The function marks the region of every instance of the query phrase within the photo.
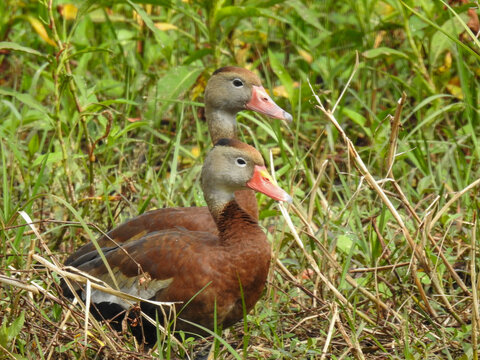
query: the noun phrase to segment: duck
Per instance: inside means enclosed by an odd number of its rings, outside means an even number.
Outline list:
[[[274,118],[291,122],[293,118],[290,114],[277,105],[268,94],[263,86],[259,77],[254,73],[244,68],[233,66],[226,66],[215,70],[207,83],[204,96],[205,104],[205,115],[211,139],[214,144],[221,138],[237,139],[237,127],[236,116],[239,111],[250,110]],[[177,227],[183,227],[190,230],[210,232],[216,234],[217,228],[213,219],[207,207],[177,207],[155,209],[128,220],[97,239],[99,247],[106,247],[133,241],[151,232]],[[254,192],[250,190],[242,190],[235,194],[238,204],[253,218],[258,219],[258,206]],[[78,258],[95,249],[94,243],[89,242],[67,257],[64,265],[70,265]]]
[[[244,317],[244,311],[249,312],[259,300],[264,289],[270,265],[271,249],[266,235],[255,218],[241,207],[235,197],[236,191],[248,189],[265,194],[275,200],[291,202],[291,196],[278,186],[267,171],[262,156],[255,148],[236,139],[219,139],[206,156],[201,173],[201,186],[207,206],[217,229],[216,233],[188,229],[179,227],[151,232],[140,238],[120,245],[105,247],[102,251],[115,277],[121,291],[153,301],[175,303],[177,317],[174,327],[175,332],[181,331],[194,336],[204,336],[217,327],[226,329]],[[129,309],[130,305],[120,298],[92,289],[91,301],[95,306],[95,317],[102,319],[117,318],[113,328],[121,329],[122,318],[117,315]],[[113,282],[98,251],[94,250],[76,259],[70,265],[113,286]],[[134,335],[151,347],[156,342],[156,328],[143,320],[143,325]],[[154,319],[162,319],[162,312],[159,307],[148,302],[141,302],[140,306],[143,311]],[[61,285],[65,293],[69,291],[65,283]],[[76,284],[75,291],[82,292],[81,286]]]

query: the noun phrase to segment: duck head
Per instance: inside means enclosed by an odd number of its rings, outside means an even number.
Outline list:
[[[215,213],[219,213],[225,205],[234,199],[234,192],[239,190],[250,189],[263,193],[275,200],[291,202],[292,200],[289,194],[278,186],[267,171],[261,154],[253,147],[235,139],[222,139],[217,142],[212,150],[208,154],[203,165],[201,179],[201,183],[205,198],[215,218]]]
[[[239,111],[246,110],[252,110],[270,117],[281,119],[291,122],[293,117],[277,105],[267,93],[257,75],[248,70],[238,67],[228,66],[216,70],[208,82],[205,91],[205,111],[212,139],[215,143],[221,138],[236,138],[236,115]]]

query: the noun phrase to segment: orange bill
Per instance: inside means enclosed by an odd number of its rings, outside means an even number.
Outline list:
[[[289,122],[293,121],[292,115],[285,111],[276,104],[270,97],[267,93],[263,86],[252,86],[252,97],[250,101],[245,105],[247,109],[255,111],[273,118],[283,119]]]
[[[247,182],[247,186],[252,189],[256,191],[260,192],[270,197],[275,200],[280,201],[285,201],[291,203],[292,199],[290,195],[278,186],[274,181],[264,166],[255,165],[253,177]]]

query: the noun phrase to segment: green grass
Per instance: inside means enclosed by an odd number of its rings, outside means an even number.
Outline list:
[[[295,116],[291,126],[247,112],[238,115],[240,138],[258,148],[269,162],[271,150],[278,183],[294,195],[294,205],[287,209],[294,226],[289,226],[272,200],[258,195],[262,221],[273,247],[274,257],[265,294],[245,323],[237,324],[218,341],[217,359],[311,359],[339,359],[478,359],[479,326],[478,225],[480,162],[479,79],[480,44],[468,26],[470,5],[451,4],[440,0],[286,1],[134,1],[114,2],[76,1],[77,19],[68,19],[59,12],[67,3],[60,0],[31,2],[8,0],[0,3],[0,259],[0,359],[116,358],[125,359],[175,358],[196,353],[210,342],[185,340],[181,346],[166,335],[155,352],[143,353],[128,334],[115,334],[102,324],[89,323],[88,344],[85,348],[83,314],[79,307],[68,308],[58,289],[60,274],[38,264],[40,259],[60,263],[79,246],[132,216],[157,207],[205,205],[198,183],[202,161],[211,144],[201,115],[203,90],[209,75],[219,66],[234,64],[257,70],[276,102]],[[391,145],[392,121],[403,93],[407,96],[398,118],[401,126]],[[18,212],[23,210],[35,222],[36,235]],[[333,120],[319,108],[319,100],[328,111],[336,106]],[[334,127],[335,118],[344,134]]]

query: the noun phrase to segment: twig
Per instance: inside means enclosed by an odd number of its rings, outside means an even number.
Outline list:
[[[337,121],[332,112],[326,109],[318,96],[313,89],[309,81],[310,88],[313,94],[318,103],[317,107],[321,110],[334,126],[336,127],[347,146],[348,152],[352,158],[357,169],[363,175],[370,186],[379,196],[383,202],[387,207],[399,225],[415,257],[418,261],[420,265],[429,276],[433,284],[446,308],[459,323],[464,324],[464,321],[456,313],[444,293],[443,289],[436,273],[432,271],[427,257],[415,243],[399,213],[378,183],[373,177],[367,168],[353,144]],[[419,291],[422,295],[422,300],[426,300],[424,289],[419,281],[415,281]],[[353,71],[352,77],[358,67],[358,55],[357,53],[356,65]],[[427,309],[432,309],[430,305],[426,303],[425,305]],[[433,311],[430,315],[436,315]]]
[[[391,122],[391,128],[389,145],[389,150],[386,163],[386,167],[387,171],[385,177],[391,177],[393,165],[397,149],[398,135],[401,124],[400,119],[402,110],[406,100],[407,95],[404,91],[401,98],[399,99],[395,114]]]
[[[84,318],[84,341],[85,347],[87,347],[88,341],[88,327],[90,310],[91,294],[91,283],[87,278],[85,289],[86,293]]]
[[[325,169],[328,162],[326,159],[325,161],[323,161],[321,165],[314,183],[311,190],[311,194],[315,194],[319,189],[319,185]],[[308,210],[308,222],[311,222],[312,220],[314,209],[315,200],[316,196],[310,196],[310,198]]]
[[[37,295],[40,294],[39,288],[29,284],[27,284],[22,280],[17,280],[0,274],[0,283],[2,283],[6,285],[9,285],[15,288],[20,288],[27,291]]]
[[[439,247],[437,243],[431,234],[430,231],[426,231],[429,240],[436,250],[438,255],[442,260],[450,274],[457,283],[462,289],[467,296],[471,296],[470,290],[468,288],[455,270]],[[402,202],[416,222],[419,227],[422,225],[422,221],[413,208],[404,194],[402,190],[394,178],[392,183],[397,192],[400,197],[400,201]],[[434,200],[437,201],[438,197]],[[431,226],[431,220],[430,223]]]
[[[338,315],[338,308],[335,302],[332,304],[333,310],[333,315],[332,317],[327,335],[324,346],[322,350],[322,354],[320,360],[322,360],[326,359],[327,353],[332,337],[334,328],[337,321]]]
[[[430,233],[432,229],[435,224],[440,218],[448,209],[449,207],[463,195],[475,187],[479,185],[480,185],[480,178],[479,178],[460,191],[455,193],[451,199],[439,210],[432,220],[428,228],[427,227],[427,232]]]
[[[328,287],[339,301],[350,309],[355,310],[357,314],[370,324],[375,324],[375,322],[366,314],[357,309],[353,309],[355,308],[321,272],[314,258],[306,250],[284,205],[280,202],[278,205],[283,216],[297,244],[300,248],[311,266],[317,275]],[[375,298],[376,297],[364,289],[368,293],[368,297],[386,310],[393,313],[400,318],[402,317],[382,302]],[[272,175],[275,181],[275,174],[273,166],[273,162],[272,153],[270,152],[270,161],[272,168]],[[359,287],[353,279],[347,275],[356,286],[354,287]]]
[[[402,267],[410,265],[410,262],[403,262],[401,263],[394,264],[390,265],[387,265],[369,268],[363,268],[353,269],[349,270],[349,273],[360,273],[373,272],[387,270],[393,270],[399,267]]]
[[[346,273],[345,279],[351,286],[358,290],[370,300],[383,309],[387,312],[392,314],[395,318],[401,322],[403,321],[403,317],[396,311],[390,307],[371,293],[366,289],[358,284],[356,280],[350,275]],[[300,211],[293,204],[292,206],[293,210],[298,214],[300,219],[306,226],[308,230],[306,234],[314,240],[317,244],[319,248],[325,256],[330,265],[332,265],[337,271],[341,273],[343,271],[341,266],[333,256],[317,238],[314,234],[312,230],[314,230],[313,223],[310,224],[306,223],[306,219],[302,216]]]
[[[472,289],[472,305],[473,309],[472,314],[472,339],[473,359],[478,359],[478,341],[480,334],[479,329],[480,321],[479,306],[477,288],[479,284],[477,284],[476,259],[476,244],[477,220],[476,211],[474,211],[473,216],[473,226],[471,240],[470,272],[471,277]]]
[[[337,317],[337,321],[336,324],[342,336],[348,345],[349,349],[348,347],[347,353],[351,351],[351,350],[355,350],[355,357],[360,359],[363,360],[365,359],[363,354],[360,348],[355,334],[355,339],[353,339],[353,343],[349,335],[347,333],[341,321],[341,317]]]

